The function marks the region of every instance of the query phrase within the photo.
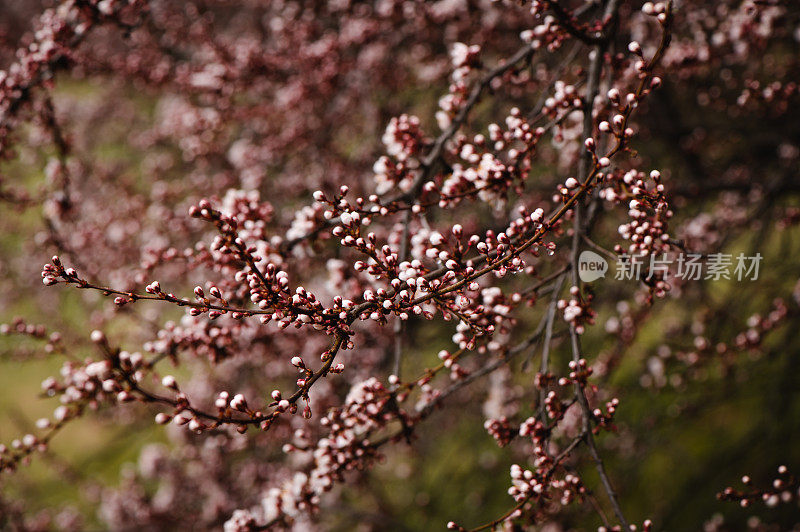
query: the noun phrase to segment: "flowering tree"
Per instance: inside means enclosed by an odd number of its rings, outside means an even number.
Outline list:
[[[65,0],[51,7],[12,2],[3,22],[0,82],[0,197],[5,215],[2,297],[6,359],[57,359],[62,369],[41,384],[53,412],[0,447],[0,484],[11,487],[24,473],[23,465],[52,455],[60,431],[97,419],[139,431],[145,441],[135,470],[126,469],[119,484],[82,479],[92,512],[39,507],[4,490],[0,522],[14,529],[82,529],[90,522],[111,529],[353,529],[356,523],[378,530],[418,526],[397,516],[427,506],[431,495],[392,506],[369,486],[388,463],[396,472],[419,456],[432,468],[437,444],[459,453],[451,435],[492,442],[506,472],[503,491],[480,512],[467,500],[440,504],[447,518],[423,525],[457,530],[599,528],[608,530],[676,528],[678,508],[638,501],[636,480],[653,449],[676,444],[647,437],[716,404],[714,398],[789,353],[800,293],[796,270],[800,144],[797,122],[800,10],[791,1],[406,1],[354,2],[118,0]],[[798,481],[789,470],[800,455],[787,449],[785,456],[736,459],[722,451],[706,476],[717,488],[693,494],[708,511],[706,529],[722,531],[731,517],[752,527],[797,522]],[[792,359],[789,355],[774,400],[794,409]],[[789,415],[765,422],[781,441],[800,429]],[[497,483],[482,465],[463,463],[490,492]],[[650,403],[656,411],[649,420],[635,414]],[[590,279],[587,255],[602,269]],[[434,490],[451,490],[444,475]]]

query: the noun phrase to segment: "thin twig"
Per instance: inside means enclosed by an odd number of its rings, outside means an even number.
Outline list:
[[[552,299],[547,312],[547,319],[541,359],[540,372],[541,375],[547,375],[549,368],[549,355],[551,346],[553,325],[558,301],[558,295],[566,278],[566,272],[559,277],[554,289]],[[539,399],[540,417],[543,424],[547,417],[545,404],[546,394],[544,387],[539,390]]]
[[[587,445],[597,471],[613,509],[624,530],[630,530],[629,523],[623,512],[615,490],[607,474],[604,463],[598,452],[592,433],[592,412],[582,384],[576,380],[575,393],[583,413],[583,429]],[[599,91],[599,81],[602,74],[603,58],[606,47],[605,41],[594,46],[592,60],[590,64],[586,96],[584,101],[583,136],[581,140],[592,137],[595,122],[592,113],[595,99]],[[573,210],[573,224],[574,230],[571,255],[573,286],[580,287],[580,279],[578,273],[578,264],[580,247],[585,229],[582,224],[582,203],[578,202]],[[577,364],[582,357],[579,334],[573,321],[569,328],[571,342],[572,360]],[[592,154],[586,151],[579,162],[579,178],[582,182],[587,176],[592,159]],[[606,13],[613,17],[618,3],[613,0],[608,5]]]
[[[394,357],[393,374],[399,378],[402,364],[403,344],[403,337],[404,321],[398,317],[395,322],[394,327]],[[409,229],[411,218],[411,210],[404,212],[402,238],[399,256],[399,264],[407,260],[409,243]]]

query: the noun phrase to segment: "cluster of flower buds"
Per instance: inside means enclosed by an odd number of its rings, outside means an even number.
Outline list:
[[[16,111],[21,108],[34,88],[44,83],[51,77],[47,74],[54,71],[73,45],[77,42],[94,26],[110,20],[120,22],[117,16],[125,7],[129,13],[145,9],[145,3],[137,0],[122,3],[116,0],[90,1],[86,5],[66,4],[62,7],[47,9],[39,18],[34,38],[24,47],[18,49],[16,56],[17,61],[8,68],[2,71],[0,87],[0,114],[3,118],[0,128],[0,159],[9,157],[10,134],[13,127],[17,122]]]
[[[588,366],[586,359],[581,358],[576,362],[572,360],[568,363],[570,371],[568,376],[559,378],[558,382],[559,386],[567,386],[572,383],[576,383],[583,387],[587,385],[588,378],[593,374],[594,370],[592,367]]]
[[[562,506],[567,506],[587,492],[579,476],[567,472],[563,479],[556,479],[551,482],[552,489],[560,491],[560,497],[559,501]]]
[[[559,80],[554,85],[554,93],[544,101],[543,110],[550,118],[555,119],[566,115],[576,109],[582,109],[583,103],[575,86]]]
[[[44,451],[47,447],[46,443],[33,434],[29,433],[20,438],[11,441],[10,448],[3,444],[0,444],[0,472],[14,470],[20,462],[26,462],[30,454],[35,451]]]
[[[573,285],[570,289],[571,297],[569,301],[563,299],[558,301],[557,305],[558,309],[562,311],[566,322],[573,326],[578,334],[583,334],[586,325],[594,324],[594,318],[596,314],[591,306],[593,297],[591,293],[587,292],[585,296],[581,294],[579,287]]]
[[[42,389],[49,396],[58,396],[63,405],[88,405],[96,409],[100,404],[112,401],[127,402],[128,394],[122,388],[119,381],[119,375],[114,372],[114,365],[111,360],[107,359],[96,361],[88,359],[83,364],[70,360],[63,363],[60,373],[60,381],[51,377],[42,382]],[[119,362],[120,366],[124,364],[134,373],[144,364],[143,356],[139,353],[130,354],[124,351],[119,353]],[[92,340],[98,343],[106,341],[99,330],[92,334]]]
[[[642,532],[651,532],[653,529],[653,523],[650,519],[646,519],[643,523],[641,528]],[[615,532],[622,529],[618,527],[609,528],[605,526],[601,526],[596,530],[599,532]],[[635,532],[640,528],[635,524],[629,524],[631,532]]]
[[[476,45],[469,46],[461,42],[457,42],[452,45],[450,56],[453,67],[457,68],[457,69],[465,67],[473,67],[477,66],[479,62],[480,46]]]
[[[761,500],[767,507],[774,507],[782,503],[788,503],[800,499],[800,480],[788,471],[786,465],[782,465],[777,468],[778,476],[772,481],[771,486],[764,488],[754,488],[752,479],[748,476],[743,476],[741,480],[747,489],[741,490],[729,487],[717,494],[718,499],[737,502],[743,507],[747,507]]]
[[[544,492],[547,486],[538,475],[529,469],[524,469],[515,463],[511,468],[510,473],[512,485],[507,492],[513,497],[516,502],[521,502],[536,496],[541,496]]]
[[[43,324],[35,325],[27,322],[20,317],[16,317],[9,323],[0,324],[0,335],[17,335],[26,336],[38,340],[45,340],[46,342],[43,348],[45,353],[52,353],[61,347],[62,343],[62,335],[58,332],[47,333],[47,329]],[[18,354],[27,357],[31,356],[31,353],[17,350],[14,350],[14,354]]]
[[[617,408],[619,404],[619,398],[614,398],[605,403],[606,409],[605,413],[599,408],[595,408],[592,412],[593,418],[598,425],[593,429],[596,434],[603,428],[607,430],[614,430],[615,428],[613,422]]]
[[[322,494],[331,490],[337,482],[343,481],[343,475],[348,471],[364,468],[378,457],[376,449],[369,440],[370,435],[398,417],[410,421],[404,413],[389,408],[393,400],[388,390],[377,379],[371,378],[356,385],[351,389],[343,406],[328,413],[320,422],[330,432],[317,441],[316,445],[310,448],[304,444],[284,446],[284,452],[308,455],[312,464],[307,472],[298,473],[279,487],[269,489],[261,505],[267,509],[267,521],[282,516],[294,517],[312,511],[319,503]],[[273,393],[273,398],[281,395]]]
[[[704,336],[700,335],[695,336],[692,349],[672,349],[667,345],[660,346],[655,357],[648,359],[648,374],[642,375],[642,383],[646,386],[654,385],[660,388],[668,384],[674,387],[679,387],[687,380],[697,380],[705,377],[707,365],[717,362],[728,368],[736,363],[738,355],[741,351],[749,351],[752,357],[758,357],[767,335],[776,331],[792,314],[786,302],[779,297],[772,301],[772,308],[764,315],[759,313],[751,315],[746,321],[747,329],[735,335],[732,341],[721,341],[713,343]],[[703,326],[702,322],[694,322],[693,327],[698,328]],[[668,365],[672,361],[678,364]]]
[[[545,412],[548,418],[556,422],[560,421],[564,416],[569,405],[562,402],[557,393],[553,389],[547,393],[545,400]],[[540,386],[541,380],[540,378],[537,382],[537,386]],[[537,373],[537,377],[541,375]],[[555,380],[554,376],[552,380]]]
[[[287,400],[284,405],[277,402],[270,405],[275,407],[270,415],[250,408],[243,394],[237,394],[231,397],[227,391],[223,391],[218,394],[214,402],[216,415],[199,410],[192,405],[188,396],[183,392],[174,376],[167,375],[162,378],[161,385],[169,391],[167,396],[158,396],[150,392],[146,392],[137,386],[132,388],[130,394],[132,400],[137,396],[145,400],[159,402],[173,407],[173,412],[169,414],[162,412],[155,415],[155,423],[162,425],[172,423],[178,426],[184,426],[191,432],[200,433],[213,430],[221,425],[232,424],[239,433],[244,433],[249,425],[258,425],[263,430],[268,430],[275,417],[290,409],[292,405]]]
[[[525,506],[546,498],[557,499],[562,506],[567,506],[575,500],[579,500],[586,491],[580,478],[572,473],[566,473],[562,479],[554,476],[556,463],[549,468],[540,468],[535,471],[526,469],[515,463],[510,469],[510,473],[512,484],[508,491],[517,503],[516,509],[509,513],[504,520],[508,522],[521,518],[526,514],[523,510]]]
[[[628,201],[630,222],[620,225],[618,230],[621,236],[631,242],[626,250],[618,245],[614,247],[618,254],[625,252],[632,256],[642,256],[667,252],[670,248],[670,236],[667,230],[668,221],[673,215],[665,196],[660,172],[653,170],[648,176],[653,185],[648,188],[647,178],[644,173],[633,170],[628,172],[620,179],[607,179],[609,186],[601,191],[601,198],[617,203]]]
[[[453,208],[461,203],[465,198],[474,197],[497,208],[503,205],[510,191],[519,189],[528,176],[532,158],[536,152],[537,144],[546,131],[544,128],[535,126],[525,118],[517,107],[511,109],[505,121],[505,129],[497,124],[490,124],[488,128],[489,138],[481,134],[475,135],[470,143],[465,138],[454,147],[454,155],[465,162],[457,162],[452,165],[452,171],[444,180],[440,188],[433,184],[426,188],[427,192],[437,192],[439,196],[438,206],[442,208]],[[496,152],[506,152],[501,156]]]
[[[789,314],[789,309],[784,300],[777,297],[773,302],[772,309],[766,316],[755,314],[749,317],[747,321],[747,330],[740,333],[736,336],[733,343],[737,349],[754,349],[759,347],[763,341],[763,336],[785,321]]]
[[[481,49],[479,45],[467,45],[457,41],[452,46],[450,53],[451,64],[454,68],[451,74],[451,83],[448,89],[448,93],[439,99],[439,109],[435,116],[440,129],[445,130],[451,126],[452,120],[465,103],[467,96],[467,79],[473,70],[480,67],[479,57]]]
[[[57,256],[53,256],[50,263],[44,265],[41,273],[42,281],[45,286],[50,286],[60,282],[68,282],[72,281],[79,282],[79,279],[74,268],[64,268],[59,257]]]
[[[274,320],[283,328],[293,325],[297,327],[308,326],[321,330],[339,325],[340,309],[326,309],[314,294],[299,285],[292,294],[289,284],[289,277],[287,273],[258,253],[254,246],[248,246],[237,232],[238,222],[233,218],[219,211],[213,209],[208,201],[204,200],[190,210],[190,214],[207,220],[215,224],[221,234],[211,248],[223,254],[231,254],[247,266],[236,274],[237,281],[246,282],[249,289],[249,299],[259,310],[235,312],[233,317],[240,317],[250,314],[261,314],[262,324]],[[352,219],[346,220],[352,223]]]
[[[526,29],[520,33],[520,39],[529,44],[534,50],[545,49],[552,51],[556,49],[564,39],[564,29],[560,26],[552,15],[546,15],[541,18],[541,22],[530,29]],[[531,3],[530,11],[533,15],[540,15],[544,11],[546,2],[536,0]]]
[[[528,417],[521,425],[518,432],[519,436],[530,438],[534,446],[534,463],[539,466],[548,460],[548,456],[546,450],[548,446],[547,442],[551,435],[553,426],[549,426],[535,417]],[[557,419],[553,425],[557,424]]]
[[[644,14],[655,17],[657,18],[659,22],[664,23],[666,22],[667,12],[667,2],[648,2],[650,1],[644,3],[641,9]]]
[[[507,417],[504,416],[498,419],[489,419],[484,422],[484,429],[492,436],[499,447],[506,447],[522,430],[511,425]]]
[[[757,80],[749,80],[737,100],[737,104],[741,107],[749,106],[753,107],[758,106],[769,107],[772,113],[783,111],[785,112],[792,98],[796,96],[800,90],[800,86],[795,82],[784,83],[776,80],[764,86]]]
[[[198,316],[206,313],[210,319],[215,319],[226,313],[236,320],[253,315],[260,315],[262,322],[266,323],[276,316],[285,317],[283,313],[263,310],[270,306],[263,301],[263,292],[255,288],[258,297],[251,296],[251,301],[259,303],[259,308],[249,309],[231,307],[219,288],[209,283],[208,287],[211,298],[207,297],[203,288],[198,286],[193,290],[195,301],[181,298],[172,293],[163,291],[159,281],[154,281],[146,285],[144,294],[95,285],[80,276],[74,268],[64,268],[58,256],[54,256],[49,263],[44,265],[42,273],[44,285],[50,285],[62,282],[96,290],[104,295],[113,297],[114,304],[119,307],[141,300],[159,300],[188,308],[189,316]],[[281,283],[280,279],[286,278],[285,272],[280,271],[275,275],[275,267],[271,264],[265,269],[278,280],[276,285],[288,293],[288,280]],[[239,272],[239,277],[246,278],[246,273]]]
[[[68,422],[80,416],[86,407],[97,409],[101,401],[114,401],[114,393],[106,390],[110,381],[107,361],[87,362],[85,366],[78,367],[70,362],[64,364],[61,371],[63,383],[51,377],[42,381],[42,389],[45,395],[50,396],[60,395],[62,404],[53,411],[52,420],[45,417],[36,420],[36,428],[43,432],[39,435],[30,433],[12,441],[10,448],[0,443],[0,472],[15,469],[19,463],[28,463],[30,454],[35,451],[44,452],[47,448],[50,438]]]
[[[375,180],[378,194],[383,194],[395,186],[404,191],[409,190],[415,181],[419,171],[421,154],[429,142],[421,128],[419,117],[404,114],[398,117],[392,118],[382,138],[388,157],[382,157],[374,164]]]
[[[4,335],[15,334],[28,336],[33,338],[42,339],[47,337],[46,327],[43,325],[35,325],[26,323],[22,318],[15,318],[11,324],[0,324],[0,334]],[[60,337],[58,335],[51,340],[55,342],[59,341]]]

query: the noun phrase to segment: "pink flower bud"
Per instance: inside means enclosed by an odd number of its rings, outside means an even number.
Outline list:
[[[117,398],[118,402],[122,403],[129,402],[134,400],[134,397],[128,392],[123,390],[117,394]]]
[[[243,412],[247,410],[247,403],[245,397],[241,394],[236,394],[233,398],[230,403],[231,408],[238,410]]]

